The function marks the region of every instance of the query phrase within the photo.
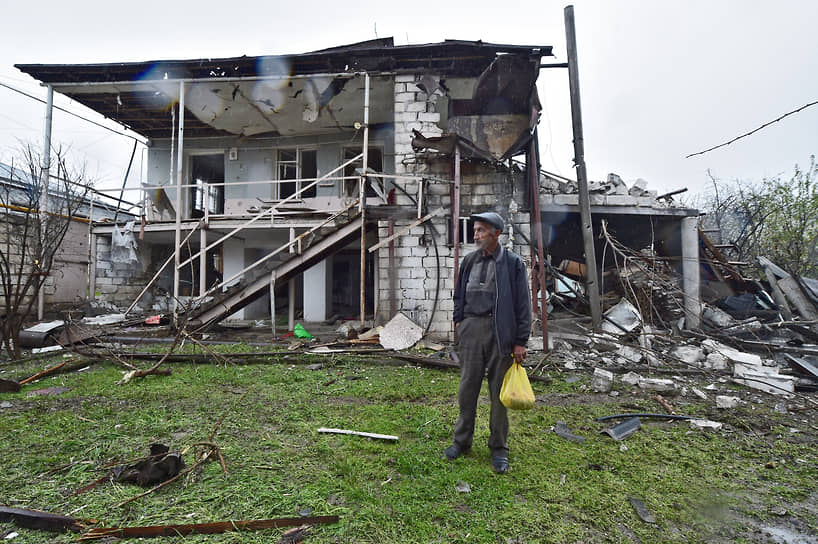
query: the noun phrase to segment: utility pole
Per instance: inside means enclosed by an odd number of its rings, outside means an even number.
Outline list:
[[[588,295],[594,331],[598,329],[601,323],[601,307],[591,214],[587,175],[584,154],[584,142],[581,113],[579,77],[577,59],[576,34],[575,30],[573,6],[569,5],[564,9],[568,62],[569,82],[575,155],[574,160],[579,188],[579,203],[586,267],[586,291]]]

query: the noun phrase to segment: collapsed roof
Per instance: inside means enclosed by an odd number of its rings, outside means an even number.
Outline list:
[[[552,47],[491,44],[480,41],[448,40],[435,44],[395,46],[391,37],[306,53],[287,55],[91,64],[16,64],[18,69],[47,84],[53,85],[55,90],[150,139],[170,138],[173,132],[172,107],[179,99],[180,82],[185,82],[185,137],[276,135],[330,132],[353,128],[361,119],[363,78],[357,76],[364,71],[373,76],[370,84],[371,104],[392,103],[394,99],[391,75],[403,73],[425,73],[439,76],[480,77],[498,59],[506,55],[516,57],[538,70],[541,56],[552,56]],[[371,110],[370,125],[387,124],[393,121],[392,109],[379,108]],[[510,93],[510,103],[529,103],[529,98]],[[508,82],[497,80],[494,91],[502,93]],[[481,88],[493,88],[485,82]]]

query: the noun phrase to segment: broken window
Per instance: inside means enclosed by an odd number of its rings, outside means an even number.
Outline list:
[[[194,187],[191,187],[191,217],[203,217],[206,209],[209,213],[220,214],[224,212],[224,153],[217,154],[195,155],[190,157],[191,171]]]
[[[474,225],[469,216],[462,216],[459,218],[458,241],[459,244],[469,244],[473,242],[474,230]],[[448,242],[450,246],[453,245],[454,232],[451,226],[451,220],[449,220],[449,225]]]
[[[295,194],[303,188],[311,184],[317,176],[317,151],[301,149],[283,149],[278,151],[278,169],[279,191],[278,198],[283,199]],[[316,186],[314,185],[300,193],[299,198],[311,198],[316,196]]]
[[[376,147],[369,147],[368,152],[367,163],[368,171],[381,173],[383,169],[383,154],[381,149]],[[344,177],[359,176],[363,173],[362,168],[363,163],[362,158],[351,163],[344,168]],[[359,180],[355,179],[345,179],[343,186],[343,196],[348,196],[352,197],[357,196]],[[362,147],[349,147],[344,149],[343,162],[347,161],[362,153]],[[377,196],[377,192],[372,188],[372,183],[382,184],[382,179],[369,177],[366,190],[366,197],[372,197]]]

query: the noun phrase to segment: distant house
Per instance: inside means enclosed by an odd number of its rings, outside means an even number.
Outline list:
[[[58,307],[70,307],[89,298],[89,267],[91,260],[89,241],[92,234],[92,222],[111,222],[117,214],[116,207],[106,198],[87,196],[72,204],[76,210],[64,239],[54,256],[54,264],[44,287],[44,302],[54,309]],[[5,255],[19,263],[22,256],[14,244],[18,244],[24,218],[28,215],[38,216],[41,183],[27,170],[0,163],[0,241]],[[49,197],[52,213],[63,213],[66,198],[76,198],[76,196],[67,196],[57,188],[59,184],[55,183],[51,185]],[[118,219],[124,221],[137,219],[129,210],[119,210]]]
[[[432,44],[397,46],[388,38],[294,55],[75,65],[17,65],[21,69],[54,89],[141,134],[150,141],[144,197],[145,223],[141,230],[139,265],[114,272],[101,256],[109,248],[113,225],[95,224],[92,233],[97,249],[95,288],[105,298],[126,306],[132,303],[152,276],[158,278],[140,304],[155,304],[164,293],[185,304],[205,301],[188,317],[200,325],[228,318],[269,318],[273,309],[286,299],[291,324],[297,315],[310,322],[336,316],[373,318],[381,323],[401,311],[434,335],[452,336],[452,296],[459,260],[471,247],[470,213],[492,210],[501,214],[509,225],[502,241],[530,262],[536,242],[533,193],[545,197],[539,220],[545,221],[547,251],[553,248],[559,258],[582,257],[582,245],[575,231],[571,242],[559,234],[578,217],[576,195],[552,195],[548,179],[540,175],[534,145],[540,109],[536,85],[542,58],[551,55],[551,46],[522,46],[451,40]],[[696,211],[667,213],[650,201],[601,199],[603,213],[633,212],[627,228],[649,230],[650,216],[678,231],[678,218]]]

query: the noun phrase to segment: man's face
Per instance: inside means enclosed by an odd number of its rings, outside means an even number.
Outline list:
[[[481,221],[475,221],[474,226],[474,242],[479,249],[485,252],[491,253],[496,249],[501,231],[495,229],[494,227]]]

